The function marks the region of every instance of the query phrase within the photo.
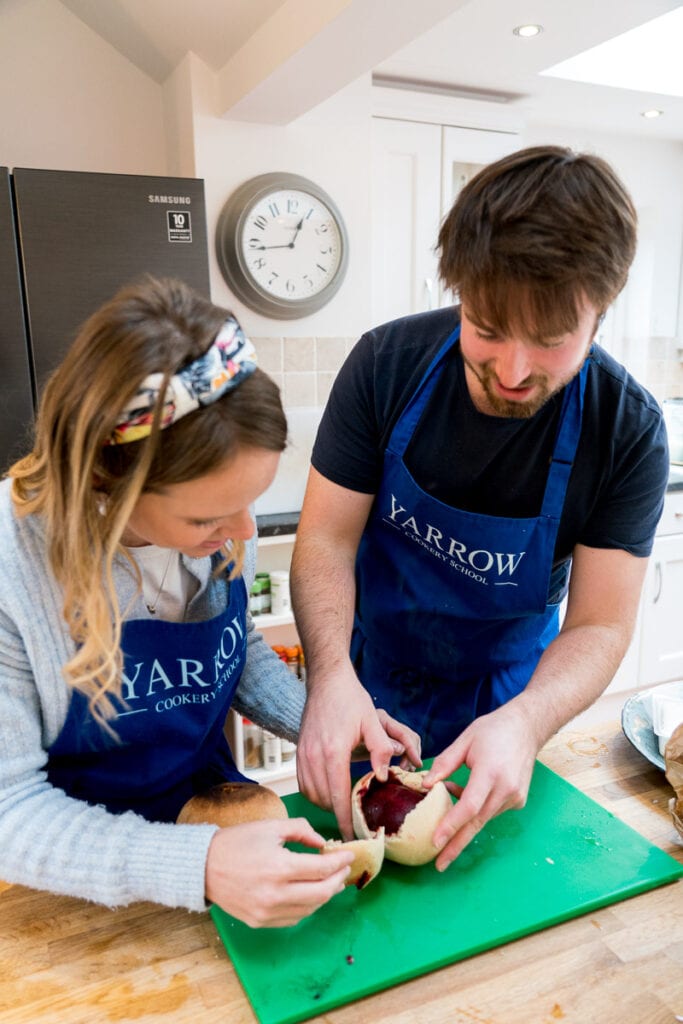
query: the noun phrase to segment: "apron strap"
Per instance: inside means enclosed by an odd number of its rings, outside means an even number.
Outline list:
[[[590,358],[592,347],[580,371],[565,388],[559,426],[548,476],[540,517],[560,520],[573,464],[580,437],[583,403]]]
[[[418,386],[395,425],[390,436],[387,449],[400,457],[404,455],[422,413],[440,378],[447,355],[460,338],[460,325],[459,323],[435,355],[426,370]]]
[[[557,434],[540,515],[545,518],[560,519],[573,463],[579,441],[585,388],[592,346],[580,372],[565,388]],[[395,425],[390,436],[387,449],[399,457],[403,457],[423,412],[440,378],[448,354],[460,339],[460,323],[440,348],[428,366],[418,386]]]

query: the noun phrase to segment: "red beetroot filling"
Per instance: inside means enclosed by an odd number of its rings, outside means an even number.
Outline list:
[[[365,820],[369,829],[375,832],[380,826],[384,826],[386,836],[397,834],[406,816],[427,794],[407,787],[390,775],[386,782],[380,782],[373,776],[367,789],[360,799]]]

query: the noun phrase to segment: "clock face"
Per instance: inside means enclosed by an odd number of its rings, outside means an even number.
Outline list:
[[[216,249],[219,266],[226,282],[236,296],[250,308],[268,317],[279,319],[292,319],[306,316],[321,308],[336,294],[344,278],[348,261],[348,240],[343,219],[333,200],[317,184],[302,176],[286,172],[273,172],[249,179],[236,189],[225,203],[217,224]]]
[[[258,199],[248,210],[242,224],[239,243],[244,266],[256,285],[269,295],[286,301],[307,300],[323,291],[334,278],[341,264],[343,248],[340,230],[333,214],[323,201],[304,191],[294,188],[275,190]]]

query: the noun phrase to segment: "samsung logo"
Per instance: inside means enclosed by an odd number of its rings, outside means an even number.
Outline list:
[[[163,195],[154,195],[150,194],[148,197],[148,202],[152,203],[184,205],[191,205],[191,196]]]

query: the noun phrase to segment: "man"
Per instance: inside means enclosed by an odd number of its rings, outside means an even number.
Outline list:
[[[447,777],[463,763],[471,769],[468,783],[435,832],[442,871],[492,816],[525,803],[536,754],[551,735],[603,693],[628,647],[668,476],[666,436],[658,403],[593,341],[599,322],[626,282],[636,243],[636,215],[631,199],[609,165],[599,158],[548,145],[520,151],[484,168],[461,192],[439,233],[440,274],[462,305],[408,317],[371,330],[355,347],[338,376],[319,430],[292,565],[293,604],[306,655],[309,692],[298,749],[299,786],[315,802],[334,809],[343,834],[350,835],[349,764],[352,749],[364,745],[381,779],[393,754],[419,765],[420,743],[377,709],[383,709],[419,734],[424,755],[436,755],[428,783]],[[559,629],[559,608],[567,595],[566,615]]]

